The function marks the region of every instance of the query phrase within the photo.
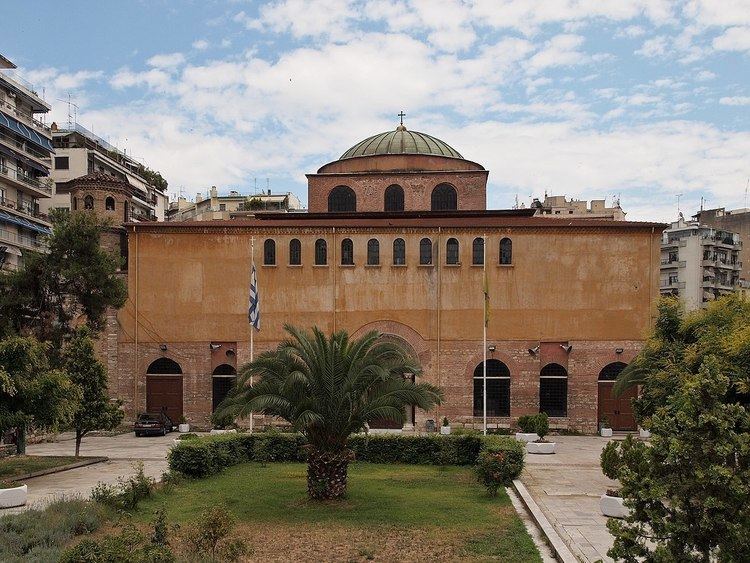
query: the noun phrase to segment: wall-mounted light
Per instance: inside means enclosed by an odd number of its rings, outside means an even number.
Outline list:
[[[210,344],[210,349],[213,351],[217,350],[223,345],[219,344],[212,344],[214,343]]]
[[[616,354],[622,354],[624,351],[624,349],[622,348],[616,348],[615,350]]]
[[[167,345],[165,344],[161,344],[160,346],[160,350],[163,352],[165,352],[167,349]]]
[[[490,352],[494,352],[496,350],[496,346],[494,345],[489,345],[488,347],[488,351]]]
[[[528,350],[529,354],[534,355],[535,355],[539,352],[540,348],[540,346],[538,345],[533,348],[529,348]]]
[[[226,352],[226,356],[230,357],[235,355],[235,351],[232,349],[228,349]]]
[[[568,345],[560,344],[560,346],[565,352],[569,354],[572,351],[573,347],[572,345]]]

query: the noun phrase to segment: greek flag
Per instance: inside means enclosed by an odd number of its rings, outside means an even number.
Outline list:
[[[260,330],[260,315],[259,292],[258,290],[255,263],[252,264],[250,287],[248,316],[249,322],[256,330]]]

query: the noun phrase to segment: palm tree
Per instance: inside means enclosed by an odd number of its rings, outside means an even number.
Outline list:
[[[440,388],[424,383],[414,383],[404,375],[419,375],[421,368],[400,346],[382,339],[380,333],[373,331],[356,340],[351,340],[345,331],[339,331],[328,337],[317,327],[310,332],[284,325],[290,336],[275,349],[259,355],[256,360],[242,367],[235,387],[217,411],[217,416],[245,417],[253,411],[284,418],[308,439],[308,495],[315,499],[340,498],[346,494],[348,464],[354,458],[347,446],[349,436],[364,429],[366,424],[378,419],[387,419],[400,423],[405,421],[405,407],[412,404],[427,411],[442,401]]]

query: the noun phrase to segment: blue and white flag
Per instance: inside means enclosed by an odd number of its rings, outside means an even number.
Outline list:
[[[260,314],[259,293],[258,289],[255,264],[253,263],[252,265],[250,287],[248,316],[249,322],[256,330],[260,331]]]

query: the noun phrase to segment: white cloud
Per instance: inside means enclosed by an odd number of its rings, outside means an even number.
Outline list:
[[[531,58],[528,63],[528,69],[530,73],[538,73],[546,68],[562,66],[572,66],[584,63],[587,59],[587,55],[578,49],[584,43],[584,37],[579,35],[562,34],[556,36],[545,42],[544,47],[533,56]]]
[[[733,27],[729,28],[722,34],[713,39],[712,45],[714,49],[722,51],[750,51],[750,26],[745,27]]]
[[[259,17],[253,18],[242,12],[238,13],[233,20],[243,24],[247,29],[277,32],[290,32],[295,38],[329,36],[334,39],[348,36],[348,22],[357,16],[353,0],[281,0],[261,6]]]
[[[716,79],[716,74],[710,71],[706,70],[702,70],[695,75],[695,80],[702,82],[710,81]]]
[[[750,0],[689,0],[685,6],[684,11],[685,16],[694,20],[702,26],[719,26],[750,25]]]
[[[169,54],[161,54],[155,55],[147,59],[146,63],[150,66],[161,69],[177,67],[185,63],[185,56],[181,53],[171,53]]]
[[[110,81],[110,85],[116,89],[122,89],[136,86],[145,85],[159,91],[163,92],[167,90],[170,85],[171,81],[170,75],[165,71],[158,69],[152,69],[148,71],[140,72],[133,72],[127,69],[122,69],[115,74]]]
[[[641,55],[650,58],[664,55],[667,49],[667,38],[662,36],[658,36],[644,41],[640,49],[636,50],[635,54]]]
[[[192,47],[197,50],[205,50],[211,45],[208,41],[204,39],[199,39],[201,40],[197,40],[192,43]]]
[[[721,105],[736,106],[750,106],[750,96],[736,96],[732,97],[724,97],[720,98],[719,102]]]

